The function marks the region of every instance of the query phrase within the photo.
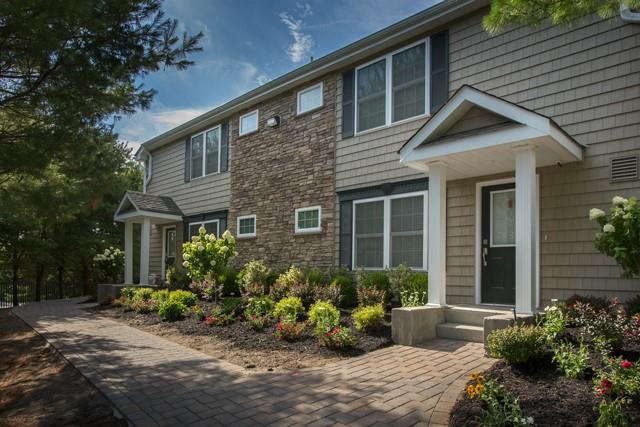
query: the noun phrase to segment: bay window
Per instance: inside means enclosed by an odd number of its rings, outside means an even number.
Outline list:
[[[427,74],[427,41],[423,40],[401,50],[390,53],[384,57],[356,68],[356,132],[361,132],[427,114],[428,87],[426,79]]]
[[[381,269],[389,267],[395,267],[403,263],[414,269],[427,270],[427,237],[425,231],[427,227],[427,197],[426,192],[420,192],[383,197],[372,199],[354,201],[353,218],[354,229],[353,234],[353,265],[367,269]]]

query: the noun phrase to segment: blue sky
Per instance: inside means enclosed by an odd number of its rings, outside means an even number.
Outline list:
[[[275,78],[307,63],[310,56],[318,58],[439,2],[439,0],[271,0],[166,0],[163,5],[167,16],[179,19],[180,30],[192,33],[203,31],[202,43],[203,51],[192,56],[196,64],[185,71],[160,71],[144,78],[141,83],[158,91],[151,108],[131,116],[124,116],[115,124],[120,139],[126,141],[135,149],[142,142]]]

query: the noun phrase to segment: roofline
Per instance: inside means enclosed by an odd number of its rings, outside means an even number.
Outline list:
[[[446,0],[431,7],[324,56],[258,87],[176,127],[146,141],[142,145],[148,151],[174,141],[175,139],[186,136],[197,129],[221,120],[232,114],[287,90],[287,89],[342,68],[421,33],[434,29],[458,17],[468,14],[489,4],[489,0]]]

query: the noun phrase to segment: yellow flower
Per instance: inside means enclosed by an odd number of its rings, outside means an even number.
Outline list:
[[[472,372],[470,376],[471,380],[476,381],[478,377],[478,373],[474,372]]]
[[[469,384],[466,390],[469,397],[472,398],[475,396],[475,388],[473,385]]]
[[[484,383],[485,379],[483,375],[479,374],[477,377],[477,382],[481,384]]]
[[[484,387],[482,384],[477,384],[475,388],[475,392],[477,395],[481,395],[483,393]]]

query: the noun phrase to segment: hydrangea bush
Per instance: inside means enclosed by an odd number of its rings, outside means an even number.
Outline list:
[[[95,255],[93,259],[95,268],[102,277],[110,279],[115,283],[117,282],[117,277],[124,267],[124,252],[118,248],[114,247],[108,247],[103,252]]]
[[[589,218],[598,222],[602,230],[596,234],[595,245],[600,252],[614,258],[623,269],[623,276],[628,277],[640,277],[640,207],[636,199],[632,197],[628,199],[616,195],[613,199],[609,214],[600,209],[594,208],[590,210]]]
[[[235,239],[229,231],[225,231],[219,239],[213,234],[207,234],[204,227],[200,227],[198,236],[193,236],[191,241],[184,243],[182,247],[183,257],[183,267],[186,269],[191,280],[203,281],[207,278],[217,278],[226,268],[229,261],[232,257],[237,255]]]

